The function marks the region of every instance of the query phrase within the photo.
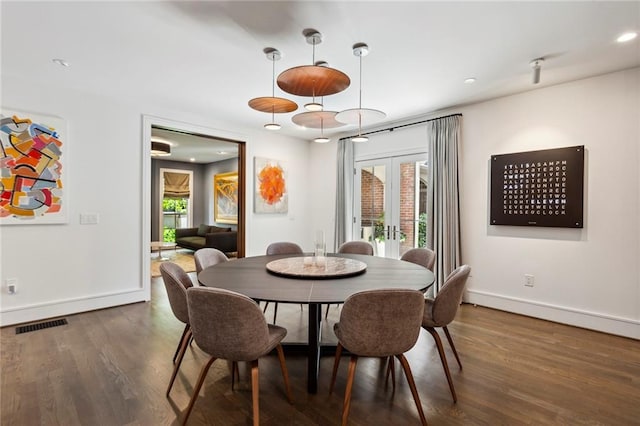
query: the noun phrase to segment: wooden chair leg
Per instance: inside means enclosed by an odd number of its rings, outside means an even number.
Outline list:
[[[189,329],[182,339],[178,356],[177,361],[174,363],[174,367],[170,381],[166,392],[166,396],[169,397],[170,392],[176,377],[181,364],[183,358],[188,346],[192,333],[191,329]]]
[[[388,361],[388,363],[385,381],[385,385],[389,384],[388,383],[389,376],[391,373],[392,379],[392,388],[394,393],[395,391],[395,387],[396,383],[395,372],[394,358],[392,355],[391,357],[387,357]]]
[[[333,369],[331,381],[330,385],[329,394],[331,395],[334,387],[341,355],[342,351],[342,344],[338,343],[336,348],[336,352],[335,356]]]
[[[462,370],[462,366],[457,352],[451,336],[446,325],[443,328],[452,350],[459,365],[460,370]]]
[[[284,381],[286,394],[289,402],[293,405],[293,400],[291,392],[288,371],[286,365],[284,353],[282,346],[279,343],[276,347]]]
[[[237,377],[239,383],[240,379],[239,374],[238,362],[237,361],[233,361],[231,367],[232,381],[232,385],[231,389],[234,390],[234,386],[236,377]]]
[[[176,360],[177,357],[181,347],[186,335],[190,328],[190,324],[186,324],[182,334],[179,342],[176,348],[175,355],[174,353],[173,360],[173,364],[175,364]]]
[[[395,355],[399,360],[402,366],[408,381],[419,415],[422,425],[427,425],[427,421],[423,411],[419,396],[411,370],[409,365],[406,359],[403,354]]]
[[[449,369],[441,339],[438,334],[434,328],[429,327],[425,329],[434,337],[439,354],[448,382],[453,399],[454,403],[457,402],[457,397]]]
[[[202,368],[195,387],[184,417],[182,424],[183,426],[186,425],[188,419],[199,394],[199,392],[210,367],[216,359],[215,357],[211,357],[207,362]]]
[[[259,375],[258,360],[251,361],[251,371],[252,393],[253,417],[253,426],[259,426]]]
[[[342,417],[342,426],[346,426],[348,421],[348,417],[350,408],[350,404],[353,385],[357,363],[358,358],[356,355],[352,355],[350,361],[349,366],[347,383],[346,385],[344,401]]]

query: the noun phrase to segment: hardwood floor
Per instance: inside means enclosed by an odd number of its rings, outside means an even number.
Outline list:
[[[454,405],[432,336],[423,330],[416,346],[407,354],[429,425],[640,425],[640,341],[633,340],[464,304],[450,328],[464,367],[461,372],[446,342],[445,346],[459,402]],[[161,279],[152,280],[152,301],[66,317],[68,325],[16,335],[14,326],[0,329],[1,371],[1,425],[179,425],[198,374],[207,357],[195,344],[188,350],[169,400],[164,395],[172,369],[171,360],[183,327],[172,315]],[[334,425],[340,423],[347,365],[346,358],[341,364],[334,394],[328,395],[333,357],[322,357],[318,395],[306,393],[306,358],[290,355],[286,356],[295,404],[288,404],[276,354],[260,359],[260,418],[263,425]],[[358,363],[349,419],[351,425],[397,425],[420,424],[407,382],[396,363],[397,390],[385,385],[386,364],[382,360],[362,358]],[[252,411],[249,370],[240,363],[241,382],[233,392],[227,362],[214,362],[190,418],[189,424],[243,425],[252,423]],[[279,304],[278,323],[290,330],[286,340],[305,339],[306,313],[297,305]],[[332,306],[324,334],[329,334],[333,323],[338,319],[339,309]]]

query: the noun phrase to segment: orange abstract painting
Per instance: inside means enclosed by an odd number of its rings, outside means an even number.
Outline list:
[[[286,178],[286,172],[282,162],[258,157],[256,157],[255,161],[256,181],[255,179],[256,193],[254,205],[256,213],[286,213],[288,209],[288,200]]]

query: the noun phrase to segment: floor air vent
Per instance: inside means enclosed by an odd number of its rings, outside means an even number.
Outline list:
[[[59,326],[68,324],[66,319],[59,319],[55,320],[21,326],[16,327],[16,334],[20,334],[38,330]]]

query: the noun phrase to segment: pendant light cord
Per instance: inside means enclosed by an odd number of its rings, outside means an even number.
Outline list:
[[[362,101],[361,103],[362,97],[362,54],[360,54],[359,57],[359,99],[358,120],[359,132],[359,136],[361,136],[362,110]]]

